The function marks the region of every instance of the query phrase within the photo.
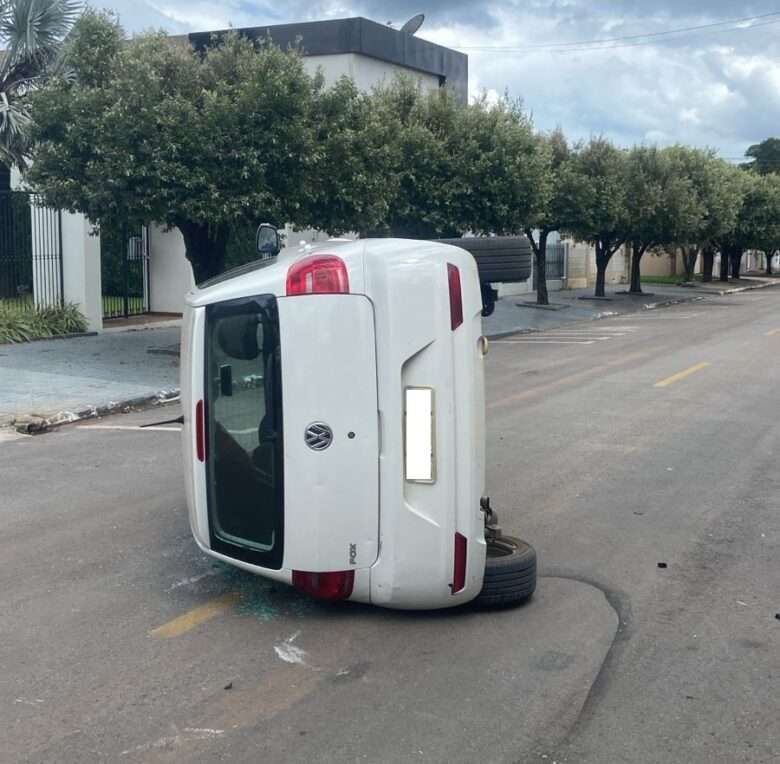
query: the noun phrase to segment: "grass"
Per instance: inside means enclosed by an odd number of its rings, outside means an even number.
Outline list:
[[[679,285],[686,282],[685,275],[670,275],[666,276],[660,275],[651,275],[649,276],[641,276],[640,282],[650,284],[658,284]],[[702,277],[700,273],[693,276],[693,281],[701,281]]]
[[[29,294],[25,294],[17,297],[12,297],[0,298],[0,310],[5,311],[26,311],[32,308],[34,305],[33,297]]]
[[[103,295],[102,300],[103,315],[107,318],[114,317],[124,317],[124,297],[120,295]],[[128,299],[128,311],[130,315],[145,313],[144,298],[139,296],[130,296]]]
[[[36,307],[30,302],[26,305],[19,305],[18,301],[2,299],[0,303],[0,343],[16,343],[87,331],[87,321],[75,305],[70,304],[60,307]]]

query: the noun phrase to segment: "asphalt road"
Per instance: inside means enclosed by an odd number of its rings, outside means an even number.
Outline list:
[[[396,613],[358,606],[323,607],[287,589],[213,563],[197,551],[186,524],[177,432],[132,428],[175,411],[170,408],[71,426],[43,436],[0,441],[0,762],[27,762],[565,762],[594,764],[775,762],[780,759],[780,656],[779,475],[780,289],[770,289],[493,342],[488,362],[489,488],[505,530],[533,542],[543,565],[538,594],[527,606],[503,613]]]

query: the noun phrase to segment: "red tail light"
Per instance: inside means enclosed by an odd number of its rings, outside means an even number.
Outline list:
[[[308,294],[349,293],[349,283],[346,265],[340,258],[332,255],[312,255],[299,260],[290,267],[287,277],[286,290],[288,296]]]
[[[195,416],[196,454],[199,461],[204,462],[206,457],[205,417],[203,400],[199,400],[196,405]]]
[[[334,601],[348,598],[352,594],[354,583],[354,571],[326,572],[315,572],[293,571],[292,582],[297,589],[311,596],[321,600]]]
[[[453,595],[460,591],[465,587],[466,577],[467,551],[467,539],[461,533],[455,533],[454,561],[454,568],[452,590]]]
[[[451,325],[453,331],[463,323],[463,311],[462,304],[461,283],[459,270],[454,264],[447,263],[448,275]]]

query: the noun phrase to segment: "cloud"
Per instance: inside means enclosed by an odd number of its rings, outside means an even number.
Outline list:
[[[390,6],[383,0],[293,0],[283,5],[265,0],[229,0],[218,4],[201,0],[104,0],[103,5],[119,10],[124,26],[133,31],[159,26],[178,33],[236,26],[247,26],[363,15],[383,23],[390,21],[397,27],[417,12],[424,11],[427,19],[418,36],[468,52],[471,92],[508,93],[521,97],[541,130],[560,126],[575,139],[601,133],[622,144],[683,142],[717,148],[724,156],[739,157],[747,146],[780,131],[780,16],[759,20],[752,29],[734,30],[734,24],[638,39],[634,36],[777,12],[776,3],[762,0],[737,5],[731,0],[628,0],[619,4],[602,0],[521,0],[477,2],[462,0],[399,0]],[[631,39],[602,44],[602,50],[583,50],[582,41],[627,36]]]

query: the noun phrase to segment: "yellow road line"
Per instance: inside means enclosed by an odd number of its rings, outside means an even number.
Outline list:
[[[655,387],[666,387],[684,379],[697,372],[711,365],[709,362],[702,362],[692,366],[687,369],[659,381],[655,383]]]
[[[179,636],[212,619],[233,606],[238,602],[240,595],[236,592],[231,592],[216,598],[201,606],[195,608],[172,620],[150,631],[151,636],[163,638],[170,638]]]
[[[780,334],[780,328],[776,328],[767,332],[765,336],[772,336]]]

